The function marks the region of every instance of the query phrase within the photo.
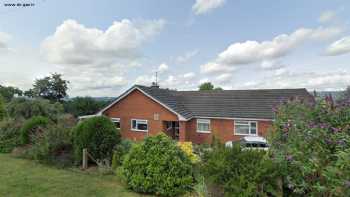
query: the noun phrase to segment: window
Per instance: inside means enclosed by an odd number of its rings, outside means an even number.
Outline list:
[[[148,132],[148,122],[147,120],[133,119],[131,121],[131,130],[135,131],[139,131]]]
[[[210,133],[210,120],[206,119],[197,119],[197,132],[202,133]]]
[[[256,135],[258,134],[257,129],[257,122],[255,121],[235,121],[235,127],[234,131],[235,135]]]
[[[120,118],[111,118],[111,120],[114,124],[117,129],[120,129]]]

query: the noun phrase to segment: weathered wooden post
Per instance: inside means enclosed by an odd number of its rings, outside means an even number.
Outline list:
[[[88,167],[88,153],[86,148],[84,148],[83,151],[83,160],[82,167],[83,169],[87,169]]]

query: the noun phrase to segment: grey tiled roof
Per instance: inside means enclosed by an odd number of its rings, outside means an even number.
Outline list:
[[[136,86],[148,94],[173,110],[187,119],[194,117],[214,117],[237,118],[268,119],[274,119],[273,107],[290,98],[295,97],[307,99],[312,99],[312,96],[308,93],[306,89],[276,89],[254,90],[223,90],[201,91],[179,91],[136,85]]]

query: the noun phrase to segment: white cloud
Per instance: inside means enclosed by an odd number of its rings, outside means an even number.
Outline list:
[[[198,86],[195,73],[191,72],[183,74],[181,74],[173,75],[175,74],[170,74],[159,79],[158,84],[159,84],[161,88],[166,88],[184,90],[192,90],[192,89],[197,87]],[[148,75],[140,75],[135,81],[135,83],[138,84],[149,86],[154,82],[154,76]]]
[[[186,73],[182,76],[187,79],[192,79],[196,76],[195,73],[191,72],[187,73]]]
[[[237,68],[230,66],[226,65],[217,63],[215,62],[209,62],[209,63],[202,65],[201,66],[201,72],[205,74],[214,74],[227,72],[231,72],[235,70]]]
[[[324,41],[334,37],[338,35],[343,31],[342,28],[336,27],[329,27],[327,28],[321,27],[314,29],[301,28],[288,35],[289,34],[282,34],[277,36],[271,40],[259,42],[257,41],[251,41],[239,42],[231,44],[227,49],[220,53],[214,61],[208,63],[201,66],[201,71],[208,74],[213,73],[220,73],[228,72],[234,70],[237,65],[241,65],[274,60],[288,55],[291,51],[307,41]]]
[[[344,37],[337,41],[336,41],[329,46],[326,50],[326,55],[332,56],[341,55],[346,53],[350,53],[350,36],[346,36],[348,37]]]
[[[221,74],[216,77],[215,76],[214,82],[217,83],[222,84],[226,84],[232,81],[232,79],[233,75],[230,73],[223,73],[225,74]]]
[[[169,69],[169,66],[167,64],[163,63],[161,64],[160,64],[157,70],[159,73],[163,73]]]
[[[67,20],[57,27],[55,33],[44,40],[41,45],[41,53],[47,58],[48,62],[59,66],[60,70],[72,83],[72,90],[76,93],[91,93],[91,90],[100,95],[116,95],[121,87],[127,84],[126,74],[128,70],[141,65],[139,61],[142,56],[142,48],[145,43],[150,40],[161,31],[165,23],[164,20],[140,21],[133,21],[126,19],[120,21],[116,21],[104,31],[99,29],[86,27],[74,20]],[[161,69],[165,69],[164,64]]]
[[[142,76],[138,76],[135,81],[135,84],[145,85],[148,86],[152,84],[152,82],[154,82],[155,81],[153,76],[145,75],[140,75]]]
[[[94,28],[88,28],[74,20],[66,20],[59,26],[57,28],[55,33],[44,40],[42,44],[42,50],[49,62],[57,64],[71,64],[75,65],[92,64],[99,60],[108,61],[115,60],[116,58],[125,59],[133,59],[140,55],[138,50],[143,43],[151,38],[161,30],[164,24],[164,20],[134,22],[124,18],[123,20],[114,22],[106,31]]]
[[[275,70],[283,68],[284,66],[280,61],[272,60],[264,60],[263,62],[262,60],[261,67],[262,69],[267,70]]]
[[[10,49],[8,47],[8,43],[11,38],[12,37],[8,34],[3,32],[0,32],[0,50],[6,50]]]
[[[336,19],[336,13],[333,11],[329,11],[331,10],[327,11],[326,11],[322,13],[321,14],[318,20],[319,20],[320,23],[326,23],[331,22]]]
[[[350,71],[344,71],[321,72],[303,72],[299,73],[293,72],[284,72],[278,75],[274,75],[263,79],[258,81],[253,81],[247,82],[242,85],[239,84],[233,87],[239,89],[249,89],[254,88],[252,89],[267,88],[306,88],[310,90],[338,90],[342,89],[346,87],[350,84]]]
[[[207,13],[214,9],[222,6],[225,2],[225,0],[196,0],[196,2],[192,7],[192,9],[196,15],[199,15]]]
[[[192,90],[198,86],[194,73],[186,73],[184,74],[170,75],[166,78],[164,80],[160,80],[159,84],[160,84],[161,87],[166,88],[184,90]]]
[[[258,41],[248,41],[241,43],[236,43],[232,44],[224,51],[218,55],[218,61],[228,65],[237,64],[247,64],[264,60],[269,59],[273,59],[285,56],[292,50],[302,43],[307,40],[315,40],[320,41],[328,39],[340,34],[343,30],[337,27],[327,28],[320,27],[316,29],[311,29],[301,28],[297,30],[290,35],[284,34],[279,35],[270,41],[256,42]]]
[[[178,56],[176,59],[177,62],[182,64],[186,63],[200,52],[198,50],[194,50],[192,51],[187,52],[182,56]]]

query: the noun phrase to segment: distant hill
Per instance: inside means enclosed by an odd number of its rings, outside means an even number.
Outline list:
[[[116,99],[116,97],[89,97],[97,101],[110,102]],[[67,101],[71,100],[77,97],[68,97],[70,98],[66,98],[63,100]]]
[[[91,97],[94,99],[98,101],[112,101],[116,99],[116,97]]]
[[[336,99],[335,100],[342,96],[343,92],[344,91],[318,91],[316,92],[318,96],[323,97],[330,95],[334,98],[332,99]],[[311,92],[309,93],[313,95],[314,93],[315,92]]]

